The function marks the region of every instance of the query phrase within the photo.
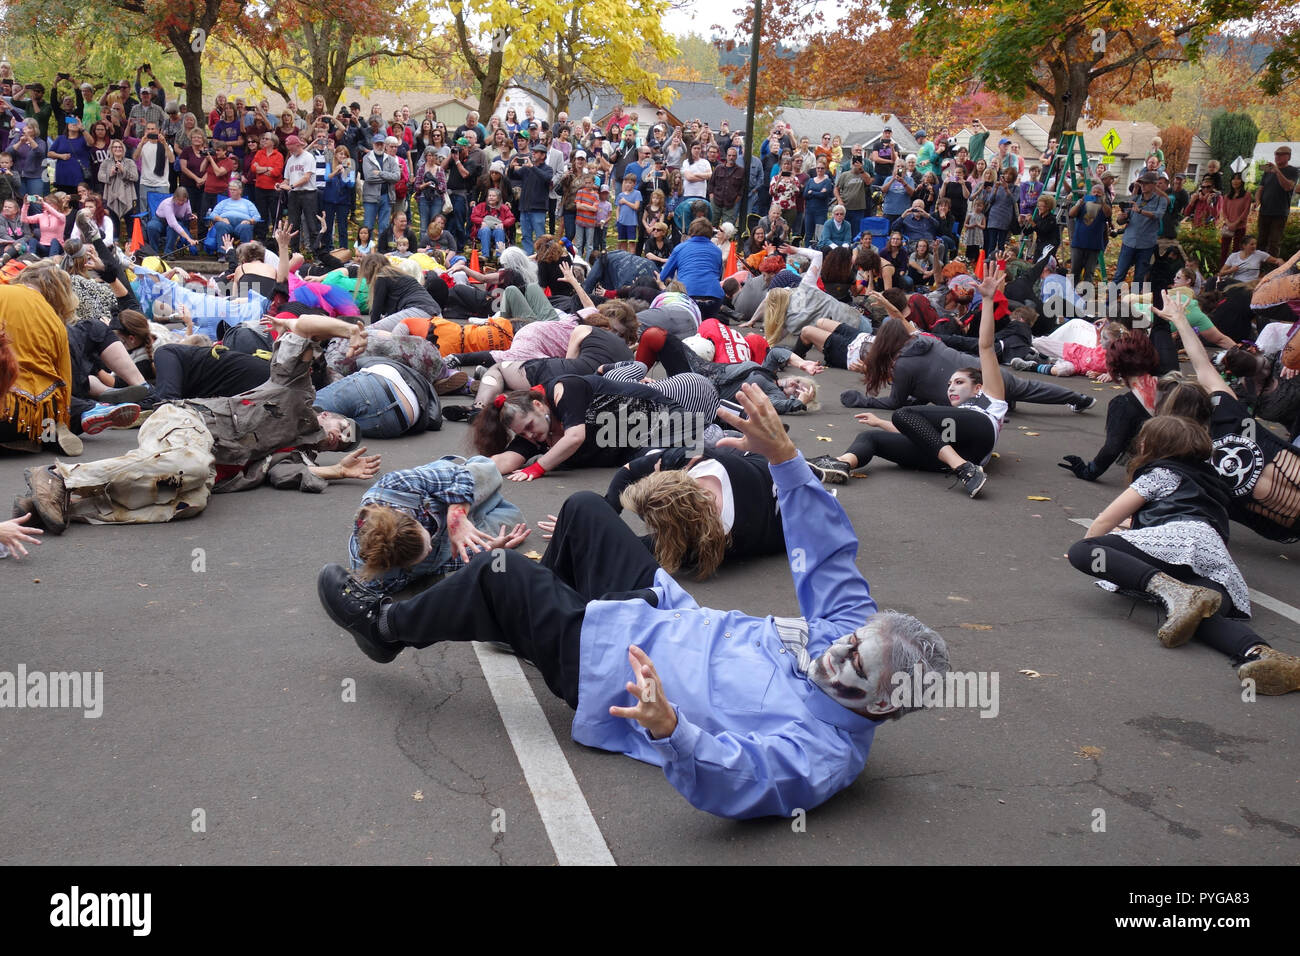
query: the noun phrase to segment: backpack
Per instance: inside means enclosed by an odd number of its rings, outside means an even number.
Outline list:
[[[401,178],[393,185],[395,196],[398,201],[405,201],[407,194],[410,181],[410,173],[406,160],[400,157],[396,157],[401,175]]]

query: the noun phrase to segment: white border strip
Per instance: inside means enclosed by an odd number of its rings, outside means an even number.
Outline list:
[[[1300,623],[1300,609],[1287,603],[1268,595],[1253,588],[1249,588],[1249,594],[1252,602],[1294,622]],[[1086,528],[1091,526],[1093,519],[1071,518],[1070,521]]]
[[[551,729],[548,721],[517,658],[487,644],[472,641],[477,658],[525,777],[559,864],[563,866],[612,866],[617,865],[592,814],[579,785]]]

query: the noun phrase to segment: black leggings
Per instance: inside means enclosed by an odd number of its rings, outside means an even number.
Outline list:
[[[659,567],[636,535],[598,494],[582,491],[570,497],[561,509],[553,537],[540,564],[513,550],[479,553],[463,568],[411,599],[390,606],[384,624],[395,640],[410,646],[425,647],[443,640],[504,642],[538,667],[549,689],[575,709],[578,702],[581,629],[588,601],[598,599],[640,599],[656,605],[655,593],[648,590]]]
[[[1231,658],[1235,666],[1245,661],[1246,652],[1253,647],[1267,644],[1253,630],[1247,621],[1228,618],[1224,613],[1234,607],[1225,588],[1216,582],[1196,574],[1189,566],[1168,564],[1148,555],[1119,535],[1108,534],[1103,536],[1078,540],[1068,551],[1068,558],[1076,569],[1092,576],[1106,580],[1127,591],[1142,593],[1155,573],[1163,572],[1185,583],[1212,589],[1222,595],[1223,601],[1220,610],[1200,623],[1195,633],[1198,639]]]
[[[874,429],[860,433],[847,451],[857,458],[859,467],[865,467],[871,459],[878,456],[909,469],[941,472],[949,469],[937,457],[943,445],[950,445],[965,460],[979,465],[992,451],[997,439],[992,422],[985,414],[971,408],[924,405],[907,407],[893,412],[892,421],[899,433]]]

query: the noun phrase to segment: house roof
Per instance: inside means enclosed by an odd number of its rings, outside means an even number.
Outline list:
[[[1089,154],[1103,155],[1107,152],[1100,141],[1113,127],[1121,138],[1121,144],[1114,152],[1117,157],[1145,157],[1151,146],[1152,139],[1159,136],[1160,128],[1149,122],[1137,122],[1118,119],[1105,119],[1095,128],[1080,124],[1085,146]],[[1044,147],[1054,118],[1052,114],[1027,113],[1019,117],[1013,125],[1020,136],[1033,143],[1038,150]],[[1197,135],[1193,134],[1193,152],[1202,147],[1208,150],[1208,144]]]
[[[1263,160],[1272,162],[1275,149],[1284,146],[1289,146],[1292,150],[1292,166],[1300,156],[1300,142],[1272,141],[1268,142],[1257,142],[1254,149],[1251,159],[1255,161]]]
[[[860,143],[868,145],[878,138],[886,125],[891,127],[892,137],[906,154],[915,152],[919,146],[909,129],[896,115],[865,113],[853,111],[792,108],[782,108],[776,115],[792,127],[796,136],[808,136],[815,146],[823,133],[840,136],[846,147]]]

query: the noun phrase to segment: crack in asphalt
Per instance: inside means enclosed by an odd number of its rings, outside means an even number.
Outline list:
[[[417,653],[411,656],[419,679],[428,687],[428,693],[414,693],[408,699],[394,731],[394,741],[399,750],[434,786],[452,793],[482,799],[487,807],[489,821],[498,806],[489,796],[497,791],[487,789],[486,774],[474,773],[441,747],[432,729],[433,718],[443,706],[458,695],[464,688],[466,675],[457,669],[437,667],[431,662],[427,663]],[[442,760],[478,785],[477,789],[460,788],[438,778],[435,772],[435,762]],[[496,858],[499,866],[506,866],[503,843],[505,830],[494,832],[489,849]],[[447,682],[455,683],[449,690],[444,686]]]

